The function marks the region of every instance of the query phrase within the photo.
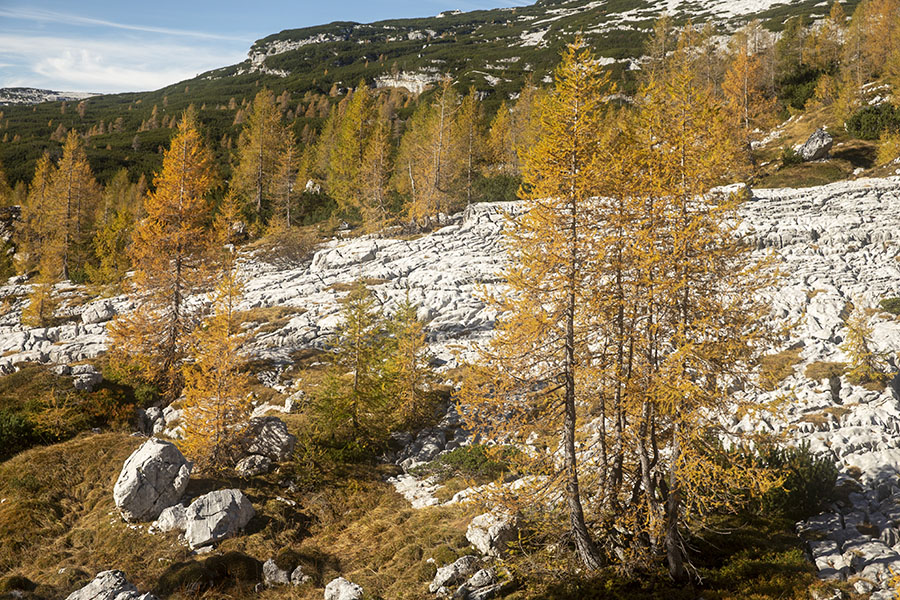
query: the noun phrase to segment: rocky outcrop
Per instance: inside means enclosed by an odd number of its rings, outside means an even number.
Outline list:
[[[150,521],[158,517],[164,509],[178,503],[187,487],[192,466],[174,444],[156,439],[150,439],[140,446],[126,461],[114,486],[113,495],[115,504],[123,518],[128,521]]]
[[[824,130],[820,128],[815,131],[799,149],[798,153],[803,160],[808,162],[826,158],[829,154],[833,145],[833,137]]]
[[[126,576],[122,571],[111,570],[98,573],[92,581],[84,587],[70,594],[65,600],[157,600],[155,596],[148,593],[141,594],[136,587],[127,580]]]
[[[514,517],[503,514],[497,514],[489,512],[475,517],[468,526],[466,533],[467,540],[480,552],[486,556],[501,557],[507,553],[507,544],[518,539],[518,528]]]
[[[358,585],[351,582],[342,577],[338,577],[326,585],[324,593],[324,600],[362,600],[364,593],[363,588]]]
[[[248,524],[256,513],[249,500],[239,489],[227,489],[211,492],[197,498],[185,510],[183,523],[185,539],[192,549],[210,545],[234,535]]]

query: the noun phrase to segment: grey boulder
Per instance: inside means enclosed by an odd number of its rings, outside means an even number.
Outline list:
[[[134,585],[127,581],[125,574],[121,571],[111,570],[98,573],[92,581],[82,588],[70,594],[66,600],[157,600],[155,596],[148,593],[141,594]]]
[[[495,514],[490,512],[475,517],[467,528],[466,535],[467,540],[484,555],[498,557],[505,555],[507,544],[518,538],[518,528],[514,517],[504,514]]]
[[[182,454],[174,444],[156,439],[149,439],[130,455],[124,464],[113,490],[114,503],[126,521],[150,521],[158,517],[164,509],[177,503],[184,493],[188,483],[192,465]]]
[[[247,454],[264,456],[276,462],[284,461],[290,457],[293,451],[297,438],[288,432],[286,424],[277,417],[258,417],[250,420],[247,432],[248,445],[246,449]]]
[[[249,500],[239,489],[225,489],[211,492],[198,498],[186,509],[185,522],[185,538],[191,548],[194,549],[213,544],[234,534],[246,525],[256,513]]]
[[[338,577],[326,585],[324,595],[324,600],[362,600],[364,591],[360,586],[349,581],[342,577]]]
[[[833,137],[823,129],[820,128],[815,131],[801,147],[798,152],[804,161],[813,161],[822,159],[828,156],[833,146]]]

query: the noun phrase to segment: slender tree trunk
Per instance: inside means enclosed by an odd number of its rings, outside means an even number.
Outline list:
[[[566,492],[572,530],[577,555],[584,566],[590,570],[599,570],[603,565],[596,547],[586,526],[583,508],[581,500],[575,448],[576,411],[575,396],[575,323],[577,262],[578,258],[577,231],[577,202],[574,189],[572,189],[570,203],[570,249],[567,297],[565,316],[565,353],[564,376],[565,381],[564,414],[564,446],[566,477]],[[577,176],[577,150],[573,155],[572,175],[573,179]]]

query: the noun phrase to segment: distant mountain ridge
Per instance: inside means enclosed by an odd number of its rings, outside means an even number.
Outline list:
[[[26,87],[11,87],[7,88],[0,88],[0,106],[21,105],[28,105],[56,101],[78,101],[99,95],[94,93],[76,92],[65,92]]]
[[[644,41],[655,20],[664,13],[671,15],[676,23],[713,21],[724,30],[732,30],[753,19],[760,19],[768,29],[779,30],[788,17],[798,15],[819,18],[827,13],[831,4],[817,0],[783,2],[776,0],[713,0],[705,2],[686,0],[539,0],[530,6],[465,12],[451,11],[427,18],[387,20],[373,23],[337,22],[320,26],[285,30],[254,42],[245,61],[200,75],[202,81],[251,75],[284,78],[288,87],[304,89],[328,79],[344,87],[353,87],[361,78],[380,86],[404,87],[416,93],[445,74],[467,86],[514,93],[527,75],[538,81],[548,78],[564,44],[580,32],[593,46],[596,52],[615,70],[636,70]],[[848,11],[858,2],[843,2]]]

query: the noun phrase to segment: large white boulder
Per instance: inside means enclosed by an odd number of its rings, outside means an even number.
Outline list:
[[[239,489],[226,489],[211,492],[198,498],[186,509],[185,520],[185,538],[192,549],[210,545],[233,535],[247,524],[256,513],[249,500]]]
[[[324,600],[362,600],[364,592],[360,586],[349,581],[342,577],[338,577],[326,585],[324,595]]]
[[[484,555],[498,557],[502,556],[506,551],[507,544],[517,539],[518,535],[518,528],[515,519],[508,515],[489,512],[478,516],[473,519],[467,529],[466,536],[467,540]]]
[[[155,596],[148,593],[141,594],[135,586],[127,581],[125,574],[121,571],[111,570],[98,573],[90,583],[69,595],[66,600],[157,600]]]
[[[126,521],[150,521],[158,517],[164,509],[177,503],[184,493],[188,483],[192,465],[182,454],[174,444],[156,439],[150,439],[136,449],[126,461],[114,486],[113,495],[116,506]]]

